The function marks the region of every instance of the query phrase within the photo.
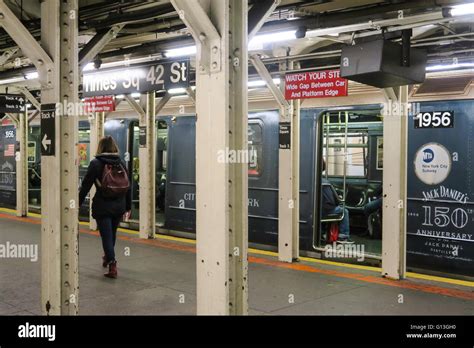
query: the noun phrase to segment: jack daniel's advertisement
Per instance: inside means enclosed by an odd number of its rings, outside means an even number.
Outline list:
[[[474,169],[474,133],[471,123],[474,118],[472,103],[462,101],[453,112],[456,122],[452,128],[417,129],[414,122],[410,122],[408,151],[407,250],[407,268],[421,268],[441,272],[455,273],[470,276],[474,276],[474,179],[470,176]],[[430,104],[421,106],[423,112],[434,112],[439,108],[448,106],[449,102],[434,102]]]

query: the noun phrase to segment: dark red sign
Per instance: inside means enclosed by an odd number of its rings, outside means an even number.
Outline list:
[[[114,97],[112,96],[94,96],[96,97],[85,98],[84,103],[85,112],[87,113],[96,112],[110,112],[115,111],[115,104]]]
[[[321,98],[347,96],[348,92],[348,80],[340,77],[340,70],[324,70],[326,71],[304,72],[300,73],[288,74],[285,77],[285,97],[287,100],[296,99]]]

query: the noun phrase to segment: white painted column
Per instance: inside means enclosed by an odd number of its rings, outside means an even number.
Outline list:
[[[382,275],[388,278],[397,279],[405,279],[406,267],[406,207],[407,201],[406,197],[407,183],[407,153],[408,85],[385,90],[387,100],[393,103],[399,103],[398,108],[391,107],[384,113],[383,128],[383,137],[384,141],[383,154],[384,161],[383,166],[383,216],[382,249]],[[391,111],[399,109],[400,113],[395,114]]]
[[[56,114],[55,123],[55,156],[42,156],[41,162],[42,188],[42,298],[41,305],[44,314],[74,315],[78,313],[78,168],[77,163],[78,115],[68,114],[66,109],[62,116]],[[51,85],[42,88],[42,104],[57,103],[78,103],[78,56],[77,52],[78,20],[78,0],[61,1],[57,0],[46,0],[41,5],[41,31],[42,44],[53,60],[53,67],[49,73],[53,76]]]
[[[248,67],[247,38],[247,2],[239,0],[212,0],[208,1],[186,0],[172,0],[173,5],[193,35],[197,45],[196,63],[197,67],[196,102],[197,117],[196,130],[196,198],[197,222],[197,314],[243,315],[248,313],[248,263],[247,259],[248,229],[248,163],[229,163],[228,159],[221,155],[227,151],[247,151],[248,131],[247,73]]]
[[[300,145],[299,132],[300,122],[299,101],[290,101],[287,106],[280,106],[280,123],[289,123],[291,140],[289,149],[279,149],[279,168],[278,172],[279,182],[278,231],[278,257],[280,261],[291,263],[299,258],[299,149]],[[285,89],[284,76],[284,70],[293,69],[293,62],[279,64],[282,75],[280,85],[281,90],[283,94]]]
[[[149,92],[146,96],[146,108],[145,113],[140,114],[139,120],[140,138],[143,138],[142,134],[145,133],[144,139],[146,143],[140,141],[139,154],[139,172],[140,176],[139,183],[139,195],[140,199],[139,206],[139,232],[140,238],[155,238],[156,222],[156,139],[155,112],[155,92]]]
[[[89,147],[90,156],[91,161],[96,154],[98,146],[100,139],[104,137],[105,112],[98,112],[93,114],[93,117],[89,117],[90,127],[90,142]],[[90,197],[89,204],[89,226],[90,230],[97,230],[97,225],[96,221],[92,216],[92,199],[96,192],[96,188],[94,184],[90,190],[89,197]]]
[[[54,146],[55,151],[51,151],[50,156],[42,156],[42,190],[41,279],[41,306],[44,314],[78,314],[78,184],[77,145],[78,115],[68,114],[67,109],[64,113],[55,117],[51,129],[55,134],[48,146]],[[41,3],[41,46],[3,1],[0,0],[0,24],[37,68],[41,85],[42,104],[78,103],[78,56],[77,52],[78,22],[78,0],[46,0]]]
[[[16,138],[19,145],[19,150],[16,154],[16,206],[17,216],[22,217],[26,217],[28,214],[28,114],[26,106],[24,114],[18,114],[18,120],[16,132]]]

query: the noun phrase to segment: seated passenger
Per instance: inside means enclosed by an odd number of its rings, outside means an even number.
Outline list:
[[[156,202],[158,209],[158,211],[163,211],[164,213],[165,207],[166,180],[165,175],[162,175],[158,182],[156,193]]]
[[[339,205],[339,198],[336,193],[334,188],[329,182],[329,181],[324,178],[322,180],[322,207],[323,217],[330,214],[334,214],[341,215],[344,211],[344,217],[339,223],[339,233],[337,242],[344,244],[350,244],[354,243],[350,238],[350,234],[349,213],[348,209],[344,208]],[[323,159],[323,173],[326,169],[326,164]]]

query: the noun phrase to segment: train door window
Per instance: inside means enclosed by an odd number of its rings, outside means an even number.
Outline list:
[[[257,122],[252,122],[248,124],[248,175],[253,177],[260,176],[262,173],[263,168],[262,167],[263,163],[262,159],[263,147],[263,143],[262,139],[263,135],[262,128],[261,124]]]
[[[345,169],[348,177],[366,177],[366,168],[365,168],[367,153],[365,150],[367,143],[368,136],[364,133],[350,133],[347,137],[347,165]],[[323,154],[324,158],[327,158],[327,164],[328,176],[344,176],[344,162],[345,134],[341,133],[332,133],[329,138],[325,137],[324,139]],[[329,141],[328,145],[325,141]]]
[[[159,120],[157,123],[157,164],[156,168],[157,172],[156,179],[156,220],[159,227],[165,226],[165,219],[166,191],[167,169],[167,155],[168,133],[168,123],[164,120]]]
[[[35,163],[36,161],[36,142],[32,141],[28,141],[28,163]]]
[[[379,136],[381,137],[377,137],[377,148],[376,169],[379,170],[383,170],[383,137]]]
[[[29,184],[28,197],[30,206],[39,209],[39,205],[41,204],[41,163],[40,158],[39,149],[37,144],[41,144],[41,140],[40,127],[36,126],[29,126],[28,145],[28,158],[29,180]]]
[[[157,145],[158,157],[157,170],[160,172],[165,172],[167,168],[167,149],[168,131],[168,127],[166,121],[158,121],[157,128]]]
[[[138,183],[139,181],[139,129],[138,125],[134,125],[133,128],[133,136],[132,157],[132,176],[135,182]]]
[[[131,154],[131,167],[132,193],[132,205],[131,220],[138,220],[139,216],[139,127],[137,121],[131,123],[132,131],[131,150],[129,150]]]
[[[90,130],[79,130],[79,134],[78,132],[79,138],[78,148],[79,154],[79,165],[80,169],[83,169],[88,167],[90,160]]]

